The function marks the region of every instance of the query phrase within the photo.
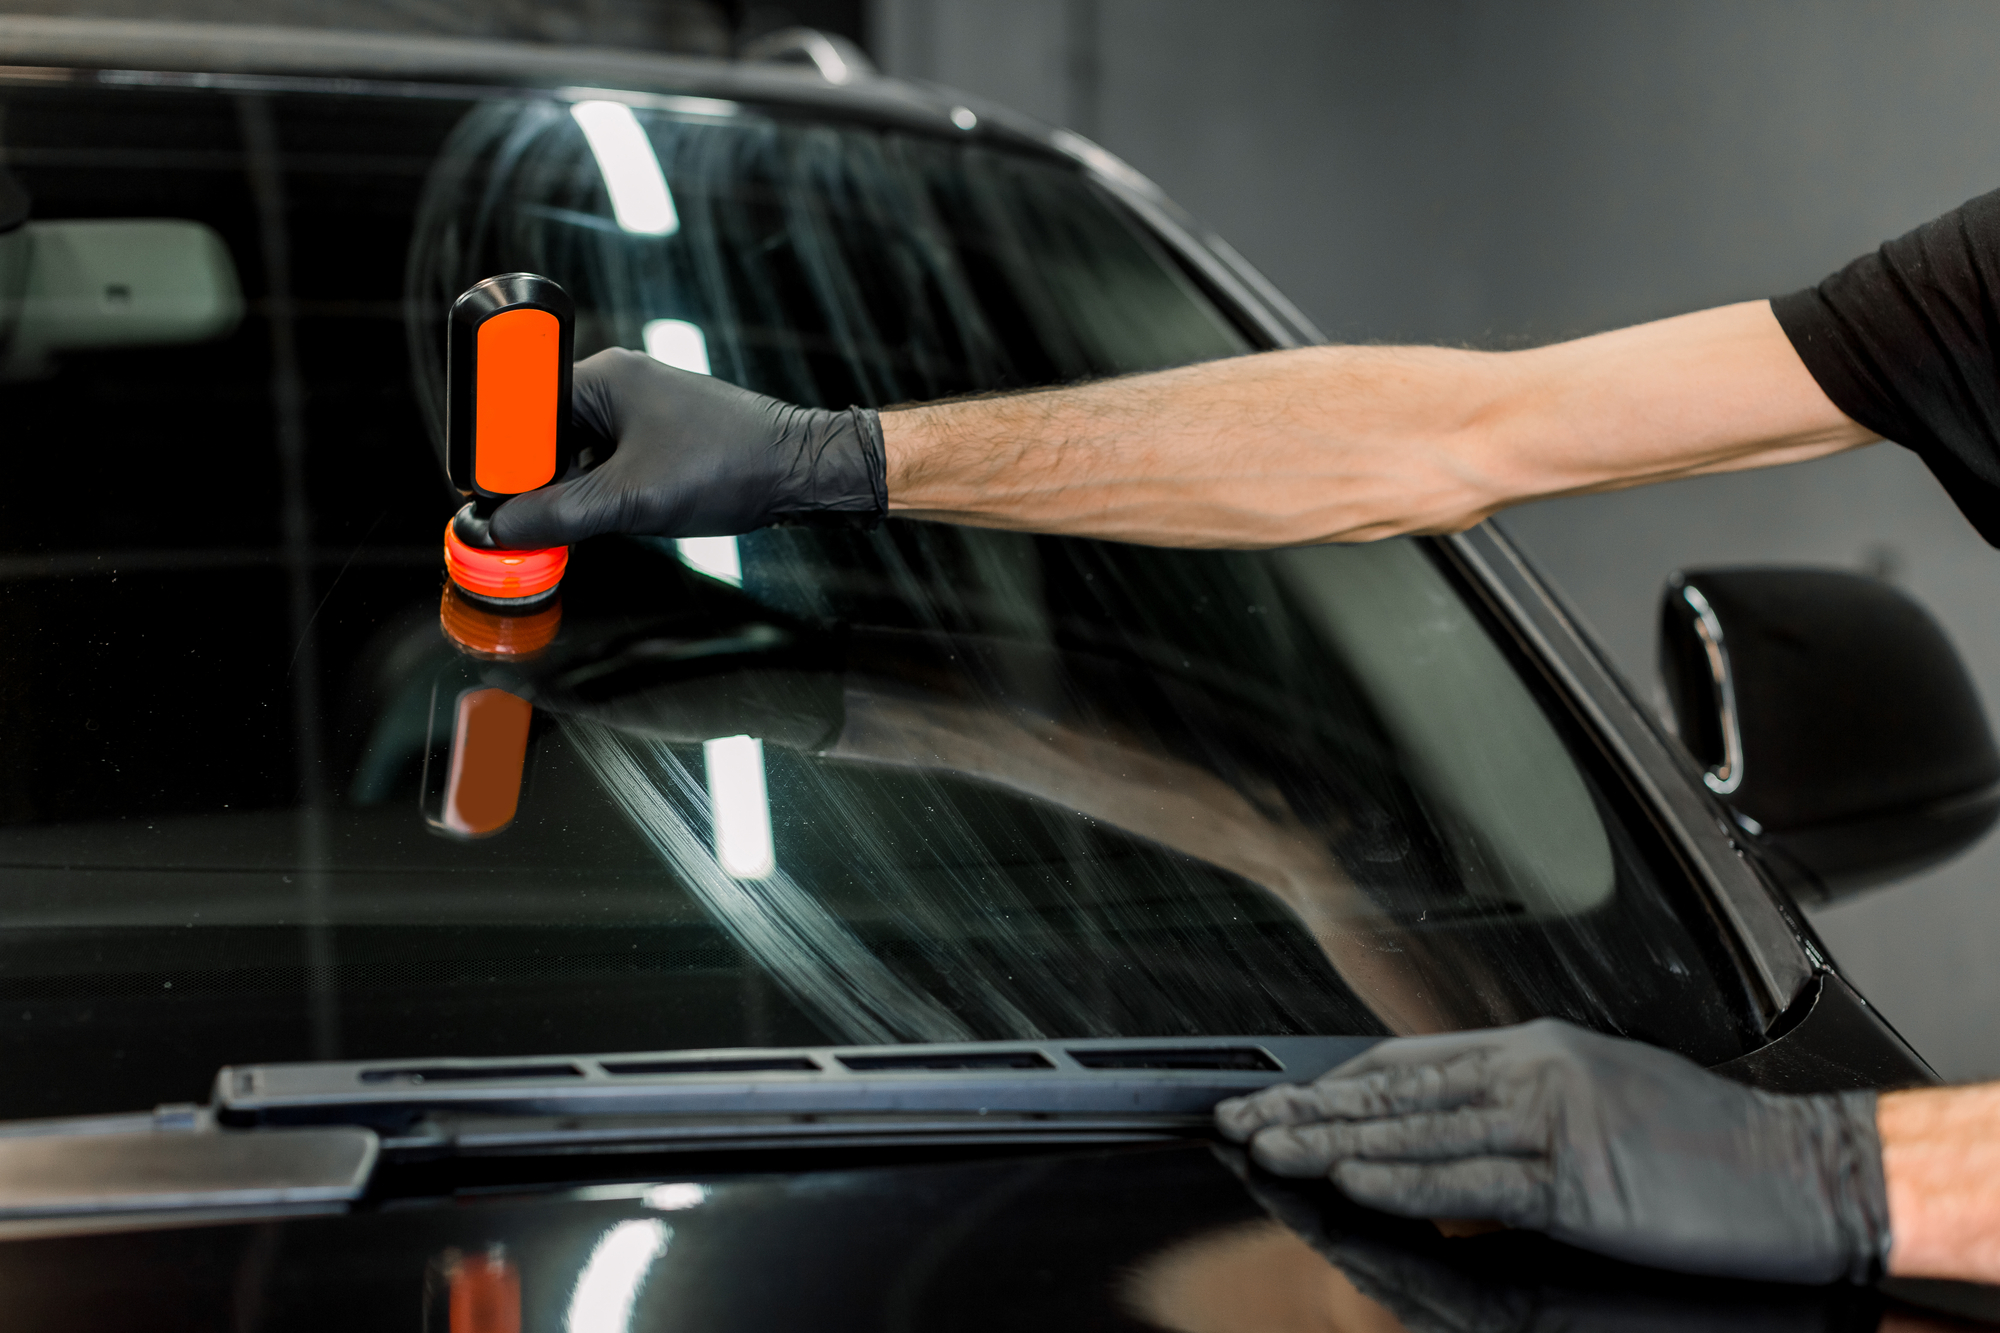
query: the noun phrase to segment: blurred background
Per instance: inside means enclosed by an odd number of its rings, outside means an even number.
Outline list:
[[[888,73],[956,85],[1081,132],[1128,160],[1236,245],[1335,339],[1510,347],[1803,287],[1858,253],[2000,182],[2000,8],[1986,0],[1200,0],[156,0],[0,0],[0,12],[187,19],[460,35],[722,55],[773,30],[804,23],[857,40]],[[1990,715],[2000,714],[2000,555],[1977,538],[1914,457],[1889,444],[1813,465],[1531,506],[1502,522],[1560,588],[1644,698],[1657,698],[1652,629],[1661,585],[1674,569],[1728,563],[1808,563],[1868,571],[1900,584],[1940,616],[1978,677]],[[1839,963],[1949,1078],[2000,1074],[2000,838],[1991,838],[1954,863],[1815,915]]]

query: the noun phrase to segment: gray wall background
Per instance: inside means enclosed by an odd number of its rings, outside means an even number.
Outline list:
[[[1232,241],[1336,339],[1505,346],[1564,337],[1803,286],[1876,243],[2000,183],[2000,7],[1985,0],[1172,0],[874,0],[870,43],[888,71],[964,87],[1085,133],[1128,160]],[[2000,556],[1975,537],[1914,457],[1885,444],[1813,465],[1528,506],[1503,520],[1645,694],[1653,694],[1652,613],[1662,581],[1676,567],[1729,562],[1813,563],[1867,569],[1898,581],[1946,622],[2000,718]],[[2000,842],[1992,838],[1955,863],[1815,917],[1840,964],[1949,1078],[2000,1074]]]

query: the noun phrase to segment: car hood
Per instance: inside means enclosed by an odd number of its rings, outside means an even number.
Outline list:
[[[350,1213],[67,1235],[18,1233],[0,1245],[0,1275],[12,1330],[341,1328],[620,1333],[631,1330],[1174,1328],[1189,1330],[1527,1328],[1549,1311],[1587,1317],[1587,1328],[1872,1328],[1872,1293],[1694,1282],[1607,1264],[1515,1232],[1448,1240],[1430,1225],[1357,1212],[1323,1187],[1301,1187],[1247,1170],[1229,1148],[1185,1142],[1161,1146],[930,1161],[886,1160],[787,1171],[698,1168],[693,1159],[645,1158],[643,1175],[592,1187],[509,1185],[379,1201]]]

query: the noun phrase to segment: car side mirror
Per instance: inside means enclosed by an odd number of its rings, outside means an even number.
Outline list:
[[[1704,769],[1704,780],[1752,834],[1811,873],[1826,901],[1909,875],[1966,849],[2000,818],[2000,758],[1973,683],[1941,626],[1916,601],[1876,578],[1824,569],[1735,568],[1684,572],[1673,577],[1662,596],[1658,662],[1681,741]]]

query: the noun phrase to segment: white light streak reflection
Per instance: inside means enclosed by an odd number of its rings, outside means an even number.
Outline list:
[[[643,324],[642,335],[646,352],[655,359],[684,370],[704,375],[711,374],[711,369],[704,332],[700,326],[689,321],[676,319],[654,319]]]
[[[679,1211],[698,1207],[708,1199],[708,1188],[698,1183],[688,1182],[675,1182],[653,1186],[646,1191],[643,1197],[644,1206],[657,1211]]]
[[[681,369],[700,374],[711,374],[704,332],[698,325],[688,321],[673,319],[658,319],[644,323],[642,334],[647,353],[655,359]],[[681,559],[694,569],[735,586],[742,585],[740,551],[737,540],[733,535],[676,539],[676,547]]]
[[[776,867],[762,745],[758,738],[742,735],[704,741],[704,762],[713,815],[715,854],[722,869],[736,879],[762,879],[772,875]]]
[[[636,1297],[656,1260],[665,1252],[673,1234],[670,1228],[656,1219],[622,1222],[600,1237],[578,1279],[565,1318],[566,1333],[627,1333]]]
[[[828,1031],[853,1044],[883,1044],[899,1041],[973,1041],[976,1034],[954,1015],[882,963],[840,918],[779,868],[766,880],[740,880],[724,872],[712,849],[713,805],[705,783],[663,741],[645,741],[578,717],[557,715],[565,736],[668,868],[726,928],[734,940]],[[1030,1027],[1023,1035],[1042,1035]]]
[[[676,551],[683,562],[700,572],[740,588],[743,582],[738,538],[731,536],[716,537],[682,538],[675,540]]]
[[[637,108],[660,110],[682,116],[725,118],[739,115],[741,105],[733,101],[704,97],[647,93],[624,89],[613,89],[576,86],[555,89],[555,97],[570,102],[595,101],[613,101]]]
[[[583,132],[605,183],[616,221],[622,230],[640,235],[667,236],[678,230],[679,222],[673,199],[650,141],[631,108],[619,101],[582,101],[571,106],[571,114]]]
[[[711,373],[704,332],[699,326],[686,320],[657,319],[645,323],[642,333],[647,353],[655,359],[684,370],[701,374]],[[733,535],[676,539],[676,548],[682,560],[694,569],[735,586],[742,585],[740,549]]]

